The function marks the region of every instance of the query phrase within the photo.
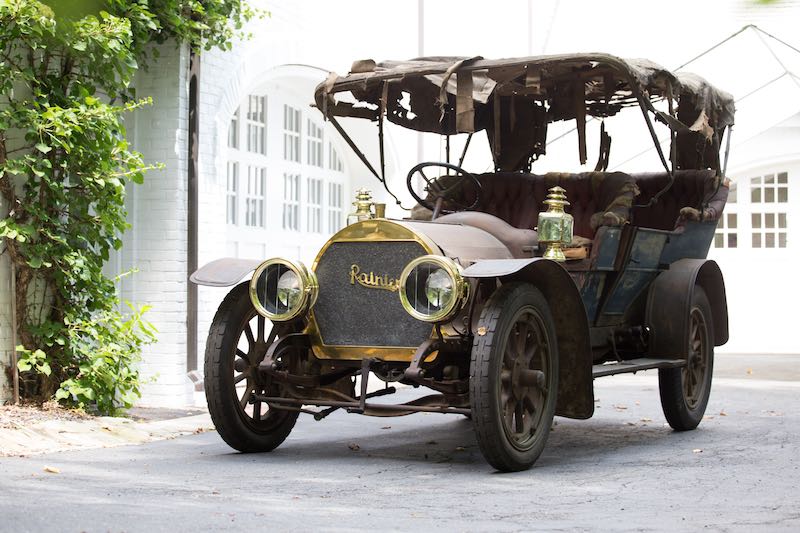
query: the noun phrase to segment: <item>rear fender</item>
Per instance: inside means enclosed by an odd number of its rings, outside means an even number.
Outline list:
[[[722,274],[715,261],[702,259],[681,259],[671,264],[669,270],[663,272],[652,282],[648,295],[646,315],[646,323],[649,328],[649,357],[666,358],[687,358],[690,308],[695,287],[700,285],[704,290],[711,306],[714,335],[714,345],[719,346],[725,344],[729,338],[726,294]]]
[[[251,259],[227,258],[222,258],[211,262],[205,265],[193,273],[188,279],[192,282],[199,285],[218,287],[225,287],[235,285],[246,276],[257,268],[262,262],[261,260]]]
[[[594,410],[592,371],[592,356],[589,334],[589,325],[584,306],[577,288],[567,271],[558,263],[541,258],[526,259],[480,260],[464,270],[463,275],[468,278],[496,278],[502,282],[521,281],[532,283],[542,292],[549,304],[555,322],[559,356],[559,381],[556,414],[565,417],[583,419],[590,418]]]

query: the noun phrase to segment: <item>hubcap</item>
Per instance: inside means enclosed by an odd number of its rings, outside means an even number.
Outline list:
[[[504,431],[513,445],[520,450],[528,449],[533,445],[545,408],[547,396],[547,378],[549,371],[549,353],[550,347],[543,322],[537,311],[531,308],[525,308],[520,311],[514,321],[505,345],[500,373],[500,408]]]

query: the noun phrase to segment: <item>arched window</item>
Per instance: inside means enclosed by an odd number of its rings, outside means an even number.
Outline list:
[[[346,186],[345,164],[339,153],[335,130],[326,125],[318,112],[295,100],[297,92],[284,90],[277,84],[265,86],[262,91],[245,96],[229,121],[225,209],[229,239],[250,243],[305,242],[302,236],[322,238],[342,228],[345,220],[344,193]],[[233,248],[244,254],[248,252],[246,245]],[[264,228],[269,231],[250,231]]]

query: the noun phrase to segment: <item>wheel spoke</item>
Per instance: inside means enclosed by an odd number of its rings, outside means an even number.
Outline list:
[[[255,342],[252,330],[250,325],[249,323],[244,327],[244,332],[248,341],[250,349],[254,346]]]
[[[514,410],[515,426],[515,433],[523,433],[524,429],[524,411],[523,402],[519,401],[516,405]]]
[[[237,348],[236,353],[237,356],[247,361],[248,365],[250,364],[250,359],[249,354],[245,353],[242,349]]]
[[[265,340],[265,321],[266,321],[265,317],[259,315],[257,320],[258,336],[257,340],[262,344]]]
[[[249,401],[251,394],[254,389],[251,379],[248,378],[245,387],[244,393],[239,402],[242,409],[245,409]]]
[[[244,380],[248,378],[248,376],[246,373],[242,373],[240,374],[234,378],[234,384],[237,384]]]
[[[515,404],[513,401],[509,401],[504,404],[503,416],[505,421],[505,426],[510,429],[513,427],[513,420],[514,416]]]
[[[530,333],[528,325],[525,323],[518,323],[516,329],[516,337],[515,341],[516,355],[518,357],[523,357],[524,355],[528,337]]]
[[[514,352],[513,345],[511,338],[505,348],[503,362],[504,367],[510,371],[513,367],[517,357],[517,354]]]
[[[253,411],[253,420],[257,422],[261,420],[261,409],[262,403],[259,399],[254,402]]]

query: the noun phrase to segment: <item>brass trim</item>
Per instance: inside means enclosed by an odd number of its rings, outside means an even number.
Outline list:
[[[418,242],[427,254],[434,255],[442,254],[440,248],[427,236],[417,233],[400,221],[381,219],[371,219],[348,225],[332,236],[321,248],[312,264],[311,270],[315,272],[321,258],[332,244],[342,242]],[[330,360],[358,360],[368,357],[376,357],[387,361],[410,362],[418,347],[388,347],[340,345],[326,345],[322,339],[312,308],[308,315],[308,323],[304,332],[309,335],[313,352],[316,358]],[[430,334],[433,335],[433,327]]]
[[[285,322],[296,318],[305,312],[315,304],[318,296],[318,282],[315,273],[307,268],[302,262],[277,257],[266,260],[255,270],[249,286],[249,293],[251,302],[259,314],[274,322]],[[301,300],[295,309],[283,314],[275,314],[268,311],[261,304],[256,291],[258,280],[261,274],[272,265],[282,265],[293,271],[301,281]]]
[[[400,284],[399,295],[401,303],[406,311],[413,317],[419,320],[436,323],[450,320],[456,312],[461,309],[468,298],[469,285],[462,274],[462,267],[450,258],[437,255],[426,255],[415,259],[407,264],[400,277]],[[433,314],[427,314],[417,311],[409,301],[406,292],[406,281],[415,268],[425,263],[433,263],[444,270],[450,277],[453,283],[456,294],[454,299],[450,305]]]
[[[414,241],[419,243],[428,254],[441,255],[442,251],[428,236],[419,234],[400,221],[381,219],[371,219],[347,226],[332,236],[319,251],[312,265],[311,270],[315,271],[322,256],[331,245],[337,242],[371,242],[394,241]]]

